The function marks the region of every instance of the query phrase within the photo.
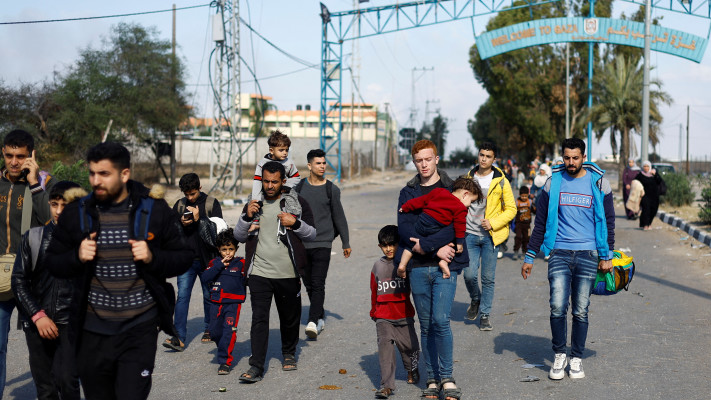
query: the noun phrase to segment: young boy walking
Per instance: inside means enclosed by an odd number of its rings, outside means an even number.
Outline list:
[[[232,354],[236,339],[236,332],[242,304],[245,300],[246,293],[245,282],[244,259],[235,255],[239,244],[234,237],[233,229],[229,228],[219,233],[216,240],[220,255],[211,261],[203,274],[205,281],[210,283],[210,321],[209,330],[212,340],[216,343],[218,350],[217,358],[219,364],[218,375],[229,375],[233,360]]]
[[[528,246],[530,227],[532,219],[532,215],[535,211],[535,206],[529,196],[529,188],[523,185],[519,190],[519,196],[516,200],[517,212],[515,219],[515,239],[513,259],[519,259],[518,251],[520,247],[522,257]]]
[[[370,284],[371,290],[371,307],[370,316],[376,323],[379,362],[381,371],[381,385],[379,390],[375,392],[375,397],[381,399],[387,398],[392,395],[395,387],[395,380],[396,362],[394,349],[395,345],[400,352],[404,366],[408,372],[407,383],[416,385],[419,381],[418,363],[419,355],[419,344],[414,326],[414,308],[410,300],[410,289],[408,281],[398,276],[393,260],[397,250],[399,239],[398,228],[394,225],[387,225],[381,229],[378,235],[379,246],[385,256],[375,262],[371,274]]]
[[[415,230],[422,238],[436,233],[446,226],[453,224],[456,238],[456,254],[463,253],[467,213],[471,203],[480,201],[483,197],[482,191],[479,185],[474,179],[458,178],[453,185],[451,194],[446,188],[436,188],[427,194],[405,202],[399,212],[410,212],[418,210],[422,210],[415,225]],[[407,265],[412,257],[412,251],[404,248],[398,268],[398,276],[405,278]],[[440,260],[439,267],[443,274],[445,280],[450,277],[449,260]]]
[[[85,196],[86,192],[76,182],[62,181],[55,184],[49,192],[50,223],[44,226],[35,227],[23,234],[20,246],[20,251],[16,258],[12,274],[12,289],[17,301],[21,323],[25,334],[28,348],[30,368],[39,399],[61,398],[66,399],[80,399],[79,379],[74,356],[74,341],[68,327],[74,289],[70,280],[55,278],[44,265],[45,251],[51,239],[58,219],[66,204],[77,198]]]

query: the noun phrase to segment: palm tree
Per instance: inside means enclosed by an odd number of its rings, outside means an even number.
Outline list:
[[[596,134],[598,140],[602,137],[605,131],[610,130],[610,138],[613,151],[619,155],[619,171],[621,176],[628,159],[630,147],[630,131],[641,135],[641,126],[643,87],[643,71],[642,67],[628,62],[624,56],[617,56],[614,61],[605,65],[603,71],[594,78],[593,94],[597,103],[589,110],[587,120],[592,120],[597,129]],[[657,127],[661,124],[662,118],[658,108],[659,103],[671,104],[672,100],[668,93],[661,91],[662,83],[657,80],[650,80],[650,141],[654,146],[659,140],[659,131]],[[616,152],[619,143],[619,153]]]

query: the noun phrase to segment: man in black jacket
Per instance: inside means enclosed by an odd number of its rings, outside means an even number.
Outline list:
[[[69,324],[79,333],[77,359],[82,386],[87,399],[146,399],[150,393],[159,327],[170,335],[176,335],[172,322],[175,294],[172,286],[165,279],[181,274],[189,268],[193,253],[186,245],[177,214],[167,205],[156,188],[150,191],[140,183],[130,180],[130,155],[127,149],[118,143],[107,142],[95,146],[88,151],[89,177],[93,190],[90,195],[69,205],[61,215],[48,251],[47,266],[55,276],[65,278],[77,277],[81,282],[78,292],[77,318]]]
[[[295,354],[298,341],[301,311],[300,283],[299,276],[303,276],[306,259],[305,249],[302,241],[312,241],[316,236],[312,212],[308,203],[289,188],[283,186],[286,182],[286,174],[284,166],[278,162],[267,162],[262,169],[263,202],[254,200],[246,204],[234,230],[234,236],[240,242],[245,242],[246,264],[252,314],[252,324],[250,334],[252,355],[249,360],[250,369],[240,376],[240,381],[250,383],[261,380],[264,372],[269,335],[269,318],[272,299],[274,299],[279,314],[283,361],[282,371],[294,371],[297,367]],[[302,210],[300,217],[285,212],[287,197],[299,202]],[[252,221],[258,214],[260,219],[259,229],[250,232]]]
[[[80,399],[79,378],[76,370],[73,335],[69,334],[69,319],[74,291],[72,282],[67,279],[58,279],[53,277],[45,266],[46,250],[50,242],[58,219],[66,204],[79,197],[85,196],[86,192],[78,184],[68,181],[60,181],[53,186],[49,194],[49,205],[52,219],[48,225],[33,228],[24,233],[16,259],[12,274],[12,288],[19,311],[19,316],[27,341],[30,368],[37,392],[37,399]]]

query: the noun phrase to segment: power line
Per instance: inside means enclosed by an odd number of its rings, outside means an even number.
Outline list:
[[[281,53],[294,61],[310,68],[315,68],[319,67],[319,64],[311,63],[307,61],[293,55],[287,52],[276,45],[267,39],[254,29],[240,16],[240,22],[244,25],[251,31],[275,49]]]
[[[88,20],[103,19],[124,17],[131,16],[143,15],[160,13],[171,12],[173,11],[172,7],[171,9],[158,10],[152,11],[110,15],[89,17],[82,17],[61,19],[41,20],[22,21],[0,22],[0,25],[9,25],[32,24],[45,23],[64,22]],[[175,11],[206,7],[210,5],[210,4],[206,4],[176,8]]]

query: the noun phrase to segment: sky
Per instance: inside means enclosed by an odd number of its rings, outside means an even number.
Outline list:
[[[376,104],[384,112],[384,104],[388,102],[400,127],[406,126],[413,103],[417,111],[416,127],[420,128],[425,114],[430,121],[438,110],[448,121],[449,132],[445,154],[457,148],[475,147],[466,126],[488,95],[474,77],[468,62],[469,49],[475,41],[475,35],[482,34],[490,15],[470,20],[450,22],[358,40],[354,49],[351,41],[343,46],[344,62],[358,72],[360,93],[366,102]],[[0,25],[0,78],[8,85],[52,80],[55,72],[63,72],[77,60],[79,51],[88,47],[99,48],[115,24],[124,22],[156,27],[162,39],[171,40],[172,12],[154,14],[80,21],[28,24]],[[653,51],[651,78],[663,81],[663,88],[675,100],[672,105],[663,107],[662,141],[657,150],[666,159],[679,159],[679,125],[683,124],[682,157],[686,154],[686,117],[689,104],[689,149],[692,158],[711,158],[711,70],[711,55],[706,55],[700,64]],[[319,0],[240,0],[241,16],[258,32],[285,51],[313,64],[320,64],[321,24]],[[243,27],[241,33],[241,55],[259,79],[263,94],[270,96],[279,110],[295,109],[297,104],[309,104],[317,110],[320,100],[320,69],[306,67],[286,57]],[[208,56],[214,45],[211,38],[210,16],[215,10],[207,6],[177,11],[177,51],[187,67],[187,81],[192,103],[201,117],[212,117],[212,108],[208,85]],[[102,16],[170,9],[173,2],[142,1],[100,2],[65,0],[58,1],[9,2],[0,9],[0,22],[25,21]],[[653,16],[662,16],[662,26],[708,37],[710,20],[653,9]],[[331,12],[353,10],[353,0],[321,0]],[[592,159],[611,153],[608,136],[592,144]],[[258,92],[247,68],[242,65],[242,92]],[[616,17],[622,11],[629,15],[637,8],[634,4],[615,2],[613,11]],[[351,98],[351,77],[344,72],[342,93],[344,102]],[[207,0],[174,0],[178,8],[208,4]],[[396,0],[372,0],[361,7],[393,4]],[[636,135],[637,149],[642,139]]]

